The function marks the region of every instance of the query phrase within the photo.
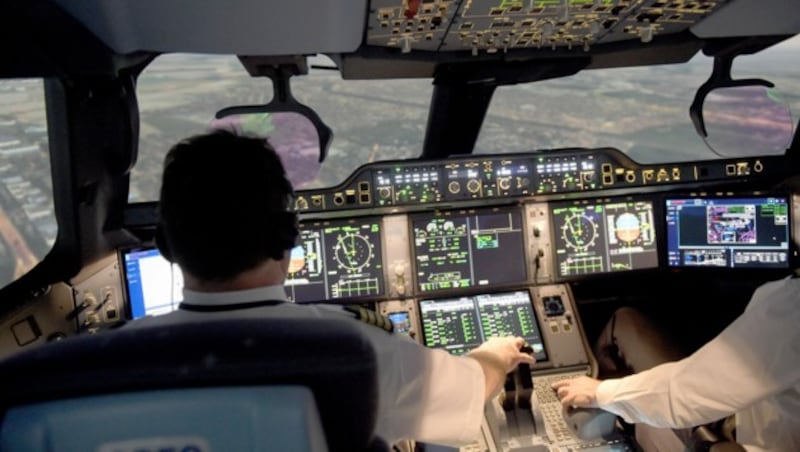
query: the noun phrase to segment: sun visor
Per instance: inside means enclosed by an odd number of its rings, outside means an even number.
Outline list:
[[[296,0],[277,2],[234,0],[199,2],[192,0],[87,0],[83,1],[65,0],[53,1],[83,24],[115,52],[125,54],[140,51],[272,55],[351,52],[360,46],[364,30],[367,6],[367,0]]]
[[[798,11],[800,4],[799,0],[736,0],[725,5],[719,10],[691,28],[692,33],[701,38],[713,38],[743,36],[789,35],[800,33],[800,15]]]

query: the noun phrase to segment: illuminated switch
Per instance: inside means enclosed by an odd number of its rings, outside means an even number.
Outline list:
[[[658,170],[656,177],[656,181],[659,182],[668,182],[669,180],[669,175],[666,169],[662,168]]]
[[[557,322],[551,322],[550,325],[551,331],[554,333],[558,333],[559,331],[559,327]]]
[[[738,162],[736,165],[736,175],[741,176],[745,176],[750,174],[750,171],[749,162],[744,161],[746,162]]]

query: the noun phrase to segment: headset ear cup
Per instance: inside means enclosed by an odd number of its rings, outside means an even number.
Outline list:
[[[290,224],[286,229],[287,233],[286,240],[290,245],[290,249],[295,247],[297,244],[297,239],[300,234],[298,218],[296,214],[290,212]]]
[[[295,247],[296,239],[299,234],[297,219],[297,215],[290,212],[284,212],[278,217],[277,221],[279,229],[276,232],[276,237],[279,242],[281,248],[285,250],[290,250]]]
[[[160,252],[165,259],[170,262],[174,262],[172,254],[161,223],[159,223],[156,228],[155,235],[155,243]]]

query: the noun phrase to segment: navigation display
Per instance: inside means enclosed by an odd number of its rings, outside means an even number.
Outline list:
[[[699,198],[666,200],[668,266],[679,267],[703,266],[708,267],[753,268],[789,268],[789,205],[786,197],[748,197],[744,198]]]
[[[301,223],[299,243],[291,252],[288,276],[285,284],[288,298],[293,301],[300,302],[382,295],[384,291],[381,245],[381,223],[379,218],[359,219],[313,223]]]
[[[637,201],[623,200],[603,203],[587,204],[554,204],[551,211],[554,227],[557,272],[562,277],[651,268],[658,267],[657,241],[654,227],[653,206],[650,201]]]
[[[158,249],[153,247],[139,248],[122,252],[123,270],[127,300],[129,305],[131,317],[135,319],[147,315],[155,315],[167,313],[177,309],[178,305],[182,300],[183,295],[182,291],[183,283],[182,273],[176,264],[172,264],[162,257]]]
[[[461,355],[475,348],[492,336],[522,336],[532,348],[537,362],[547,361],[547,357],[541,336],[537,319],[531,302],[530,295],[526,290],[493,294],[487,294],[449,299],[431,300],[420,300],[420,307],[424,342],[427,347],[444,349],[452,354]]]
[[[470,214],[450,213],[415,216],[412,221],[418,286],[420,291],[425,292],[447,289],[463,288],[493,284],[521,282],[527,280],[523,241],[522,216],[518,208],[505,211],[486,211]]]

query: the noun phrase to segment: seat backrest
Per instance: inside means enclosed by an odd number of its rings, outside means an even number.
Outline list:
[[[150,391],[86,397],[27,405],[10,409],[0,429],[0,450],[23,452],[84,452],[199,451],[328,452],[326,441],[312,393],[308,388],[300,386],[253,386],[238,388],[215,388]]]
[[[301,386],[309,388],[314,397],[330,451],[359,451],[371,444],[378,402],[376,357],[373,348],[352,323],[345,319],[218,319],[192,323],[126,328],[66,339],[14,355],[0,363],[0,411],[5,412],[15,407],[59,400],[122,393],[140,393],[158,390],[281,385]]]

